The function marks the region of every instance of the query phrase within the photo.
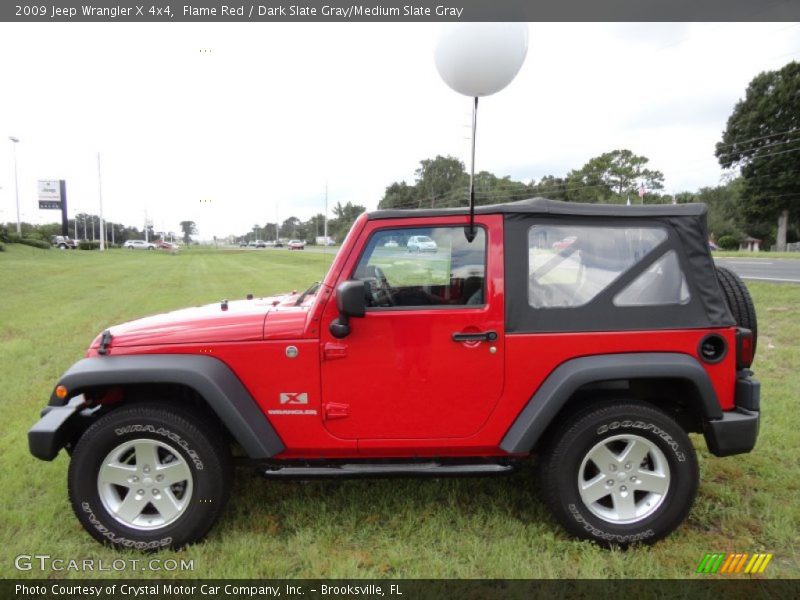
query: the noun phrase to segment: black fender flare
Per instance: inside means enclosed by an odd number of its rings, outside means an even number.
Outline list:
[[[68,399],[91,387],[139,384],[179,384],[191,388],[202,397],[235,439],[242,447],[249,457],[256,459],[268,458],[283,451],[285,446],[266,416],[243,384],[228,366],[220,360],[210,356],[171,354],[152,354],[131,356],[112,356],[81,359],[66,371],[57,384],[68,388],[68,397],[62,400],[52,394],[49,406],[64,406]]]
[[[701,400],[699,408],[705,420],[717,420],[723,417],[714,388],[707,374],[698,361],[689,355],[677,353],[623,353],[619,354],[598,355],[576,358],[563,363],[553,371],[539,387],[504,436],[500,445],[501,449],[509,453],[529,453],[572,395],[584,385],[615,380],[653,378],[666,378],[683,380],[694,386]]]

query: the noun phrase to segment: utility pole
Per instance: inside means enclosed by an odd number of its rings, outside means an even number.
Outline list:
[[[326,181],[325,188],[325,201],[324,224],[324,238],[323,245],[326,249],[328,245],[328,230],[327,226],[328,212],[328,185]]]
[[[103,216],[103,208],[102,185],[101,172],[100,151],[97,154],[98,180],[99,210],[100,212],[99,216],[100,251],[104,251],[106,242],[105,227]]]
[[[9,136],[9,140],[13,143],[14,171],[16,204],[17,228],[17,236],[21,238],[21,233],[20,210],[19,205],[18,182],[17,157],[16,150],[16,146],[19,142],[19,139],[13,136]]]

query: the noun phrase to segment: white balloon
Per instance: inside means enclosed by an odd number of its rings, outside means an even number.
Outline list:
[[[472,97],[479,97],[491,95],[503,89],[512,81],[519,71],[527,54],[528,42],[528,28],[526,23],[465,23],[450,27],[443,34],[436,48],[434,57],[437,70],[447,85],[457,92]]]

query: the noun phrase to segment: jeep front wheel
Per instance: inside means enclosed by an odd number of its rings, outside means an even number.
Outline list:
[[[219,431],[207,423],[182,410],[147,404],[120,408],[99,419],[81,437],[72,456],[68,476],[70,500],[74,511],[85,529],[98,540],[113,546],[141,549],[176,548],[200,540],[217,519],[228,497],[232,475],[229,451]]]
[[[626,546],[635,542],[652,543],[672,532],[684,520],[692,506],[697,491],[699,476],[695,451],[686,433],[671,417],[649,405],[637,402],[617,401],[598,404],[569,418],[551,438],[541,457],[540,478],[544,498],[560,523],[573,535],[607,545]]]

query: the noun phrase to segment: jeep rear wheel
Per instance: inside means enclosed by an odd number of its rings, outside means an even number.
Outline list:
[[[99,541],[115,546],[141,549],[176,548],[200,540],[215,522],[227,501],[232,477],[229,451],[220,432],[207,423],[182,410],[145,404],[120,408],[101,418],[88,429],[76,445],[69,468],[69,493],[73,509],[86,530]]]
[[[672,532],[684,520],[692,506],[697,491],[699,476],[695,451],[686,433],[672,418],[648,404],[628,401],[613,401],[595,405],[572,416],[551,437],[542,454],[539,474],[544,500],[567,531],[581,538],[593,540],[601,544],[626,546],[635,542],[652,543]]]

